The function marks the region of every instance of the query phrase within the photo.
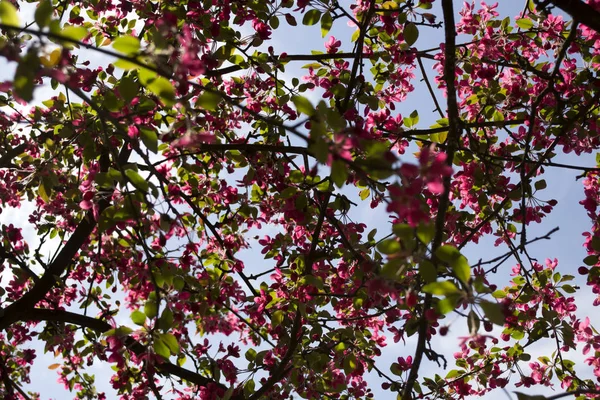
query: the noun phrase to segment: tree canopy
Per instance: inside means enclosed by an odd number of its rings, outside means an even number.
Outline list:
[[[34,370],[40,363],[65,386],[64,398],[248,400],[300,398],[312,399],[427,398],[460,399],[512,387],[556,386],[555,399],[569,395],[592,397],[600,395],[600,336],[587,316],[576,311],[587,290],[600,305],[600,157],[590,163],[600,147],[600,0],[528,0],[498,5],[447,0],[117,0],[0,0],[0,51],[5,67],[0,76],[0,398],[12,400],[45,397]],[[587,256],[577,265],[562,265],[552,254],[555,228],[544,223],[558,205],[549,178],[558,169],[577,171],[581,206],[590,218],[578,231]],[[483,246],[489,258],[468,259],[469,250]],[[548,354],[532,357],[531,347],[544,342]],[[533,242],[551,243],[542,255],[530,250]],[[438,338],[457,351],[447,358]],[[466,327],[467,336],[457,338],[458,325]],[[582,355],[584,369],[571,360]]]

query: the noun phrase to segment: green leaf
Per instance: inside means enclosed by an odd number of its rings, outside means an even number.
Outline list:
[[[459,295],[449,295],[451,296],[439,300],[436,306],[437,311],[442,315],[445,315],[455,310],[458,303],[458,301],[460,297]]]
[[[446,296],[454,294],[457,294],[461,292],[459,288],[451,281],[442,281],[438,282],[434,282],[428,284],[423,287],[423,292],[428,293],[435,295],[441,295]]]
[[[598,260],[598,256],[596,255],[590,255],[586,257],[583,260],[584,263],[589,266],[593,266],[597,264]]]
[[[403,278],[403,274],[406,269],[405,263],[400,259],[393,259],[388,262],[381,268],[380,275],[388,279],[393,280],[399,281]]]
[[[323,38],[325,37],[332,27],[333,21],[331,14],[329,12],[325,12],[327,13],[324,13],[321,19],[321,33]]]
[[[404,28],[403,35],[406,43],[410,46],[412,46],[417,40],[419,36],[419,32],[417,27],[415,23],[411,22],[408,22],[405,26]]]
[[[47,203],[49,202],[49,198],[52,192],[52,185],[49,179],[45,179],[43,178],[38,189],[38,194],[46,204]]]
[[[450,265],[455,275],[460,281],[466,285],[468,285],[471,274],[471,269],[469,264],[467,258],[462,255],[460,255],[457,259],[450,262]]]
[[[161,76],[157,76],[156,78],[146,85],[147,89],[159,96],[166,106],[171,106],[175,104],[175,89],[172,83],[168,79]]]
[[[521,28],[522,29],[527,30],[531,29],[534,25],[533,21],[531,19],[527,18],[521,18],[516,21],[517,26]]]
[[[196,99],[196,106],[204,109],[210,111],[216,111],[219,104],[221,100],[221,96],[216,93],[206,91]]]
[[[124,36],[121,36],[115,39],[112,43],[113,48],[119,52],[128,55],[134,55],[138,53],[140,49],[140,40],[136,37],[128,35]]]
[[[131,169],[128,169],[124,171],[126,176],[136,189],[137,189],[145,193],[149,192],[148,191],[149,185],[146,179],[139,175],[135,170]]]
[[[349,375],[357,369],[358,365],[357,359],[355,354],[354,353],[350,353],[349,355],[344,358],[343,364],[343,368],[346,375]]]
[[[248,349],[245,354],[245,358],[249,361],[251,362],[255,359],[257,354],[256,350],[252,349]]]
[[[163,341],[166,345],[172,354],[175,355],[179,353],[180,347],[178,341],[174,335],[169,333],[162,333],[158,335],[159,339]]]
[[[118,59],[120,60],[116,60],[113,64],[115,67],[120,68],[124,70],[130,70],[139,68],[139,65],[131,61],[123,59]]]
[[[411,128],[416,125],[419,121],[419,116],[417,111],[416,110],[411,113],[409,117],[404,117],[403,119],[403,123],[407,128]]]
[[[542,190],[546,188],[547,186],[546,181],[542,179],[543,180],[537,181],[534,184],[535,189],[538,190]]]
[[[152,300],[148,300],[145,304],[144,307],[144,312],[147,317],[152,319],[153,318],[157,316],[158,309],[157,306],[156,302]]]
[[[40,62],[36,52],[34,49],[30,49],[26,55],[20,60],[16,70],[13,82],[14,91],[20,98],[26,101],[31,101],[33,98],[34,82],[36,77]],[[51,194],[48,190],[46,194]]]
[[[44,0],[39,3],[34,15],[34,19],[37,25],[41,28],[47,27],[50,23],[53,11],[53,7],[50,0]]]
[[[479,317],[475,311],[471,310],[467,316],[467,320],[469,332],[471,336],[475,336],[477,333],[479,329],[480,325],[480,321]]]
[[[285,313],[281,310],[277,310],[272,314],[271,323],[273,327],[277,327],[278,326],[283,322],[285,315]]]
[[[440,260],[444,262],[449,263],[459,258],[461,254],[458,249],[453,246],[449,245],[445,245],[438,248],[435,252],[436,257]]]
[[[60,35],[66,38],[76,41],[80,41],[87,36],[88,32],[87,29],[81,26],[66,26],[61,30]]]
[[[173,326],[174,318],[173,313],[169,308],[165,308],[162,312],[160,317],[159,320],[159,326],[163,331],[167,331]]]
[[[480,305],[487,319],[493,323],[502,326],[504,325],[506,320],[504,314],[502,305],[498,303],[493,303],[488,301],[482,300]]]
[[[414,228],[407,224],[394,224],[392,228],[393,233],[398,237],[404,240],[408,240],[412,237],[414,237]]]
[[[129,102],[136,97],[139,92],[140,85],[130,77],[123,77],[119,83],[118,87],[119,93],[125,101]]]
[[[133,333],[133,329],[130,328],[126,326],[120,326],[120,327],[113,329],[111,329],[103,333],[104,336],[125,336],[130,334]]]
[[[287,12],[284,16],[287,22],[290,26],[297,26],[297,22],[294,16],[288,13]]]
[[[6,0],[2,0],[4,1],[0,1],[0,20],[3,24],[11,26],[18,26],[20,25],[18,13],[16,7],[10,2]]]
[[[304,14],[303,20],[303,24],[309,26],[310,26],[314,25],[318,23],[321,17],[321,11],[315,9],[311,9]]]
[[[311,103],[308,99],[302,96],[293,96],[292,98],[292,102],[293,102],[298,112],[302,113],[310,117],[314,115],[315,111],[315,109]]]
[[[154,130],[143,127],[139,129],[140,137],[144,145],[152,152],[156,154],[158,151],[158,138],[157,134]]]
[[[377,249],[382,253],[388,255],[397,253],[401,250],[401,246],[399,242],[395,239],[386,239],[381,242],[377,245]]]
[[[425,224],[421,223],[417,228],[417,237],[425,244],[429,244],[434,237],[435,233],[435,226],[432,224]]]
[[[331,178],[335,185],[340,188],[344,185],[348,177],[348,170],[344,162],[338,160],[334,160],[332,164],[331,171]]]
[[[164,341],[163,341],[158,338],[154,340],[153,347],[155,353],[167,359],[169,358],[171,354],[169,348]]]
[[[131,315],[131,320],[137,325],[143,326],[145,322],[146,318],[146,315],[142,312],[138,310],[135,310]]]
[[[546,397],[541,395],[530,395],[515,391],[514,393],[516,394],[518,400],[546,400]]]
[[[437,277],[437,272],[435,267],[433,263],[428,260],[423,260],[419,265],[419,274],[425,283],[432,283],[436,281]]]

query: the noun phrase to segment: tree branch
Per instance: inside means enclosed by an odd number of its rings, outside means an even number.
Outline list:
[[[67,311],[35,308],[28,311],[20,317],[20,321],[26,322],[41,321],[47,321],[62,322],[76,325],[82,327],[88,328],[101,334],[114,328],[107,322],[91,317]],[[154,365],[160,372],[178,377],[199,386],[206,386],[210,384],[215,384],[227,391],[227,387],[211,379],[173,364],[167,361],[161,364]],[[125,336],[125,343],[127,348],[137,355],[145,354],[148,348],[129,336]]]
[[[579,21],[597,32],[600,32],[600,12],[596,11],[593,7],[580,0],[547,0],[551,3],[570,15],[575,20]]]
[[[444,80],[446,84],[447,93],[448,135],[446,153],[447,157],[446,162],[450,167],[453,163],[454,155],[458,147],[462,128],[460,119],[455,86],[456,74],[456,35],[453,5],[452,0],[442,0],[444,23],[445,39]],[[418,378],[421,364],[426,349],[427,335],[430,326],[424,313],[432,306],[432,295],[427,292],[423,304],[423,313],[420,320],[418,330],[418,340],[413,361],[402,395],[402,400],[411,400],[413,388]],[[435,222],[435,234],[432,244],[431,251],[433,255],[443,241],[447,208],[450,204],[451,176],[446,176],[443,181],[444,191],[439,200],[437,216]]]

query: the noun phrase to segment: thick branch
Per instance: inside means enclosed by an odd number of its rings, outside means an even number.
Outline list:
[[[447,157],[446,163],[451,166],[458,146],[462,127],[460,119],[456,93],[455,79],[456,71],[456,36],[453,5],[451,0],[443,0],[442,5],[444,21],[445,41],[444,80],[447,88],[448,138],[446,153]],[[419,374],[420,367],[426,348],[427,334],[430,327],[424,313],[431,307],[432,299],[432,294],[426,294],[423,304],[423,314],[420,321],[418,331],[418,340],[412,365],[402,395],[402,400],[411,400],[413,388]],[[435,223],[435,236],[432,243],[432,254],[441,244],[443,239],[447,209],[450,203],[451,177],[444,177],[444,192],[439,200],[438,210]]]
[[[581,22],[597,32],[600,32],[600,12],[596,11],[593,7],[580,0],[548,0],[554,5],[570,15],[573,19]]]
[[[76,325],[90,329],[99,333],[103,333],[114,328],[107,322],[91,317],[67,311],[34,308],[24,313],[20,320],[24,322],[41,321],[51,321],[62,322]],[[200,386],[206,386],[209,384],[217,384],[227,391],[227,388],[211,379],[167,362],[154,366],[162,373],[175,376]],[[126,336],[125,343],[127,348],[137,355],[143,354],[147,352],[147,347],[130,337]]]

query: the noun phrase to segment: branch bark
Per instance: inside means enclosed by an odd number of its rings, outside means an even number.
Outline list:
[[[114,328],[107,322],[91,317],[67,311],[35,308],[30,310],[21,317],[20,321],[26,322],[41,321],[51,321],[68,323],[87,328],[99,333],[106,332]],[[164,374],[176,376],[199,386],[206,386],[210,384],[215,384],[227,391],[227,387],[211,379],[189,370],[183,368],[169,362],[155,365],[156,369]],[[125,339],[126,347],[131,351],[137,355],[144,354],[148,348],[128,335]]]
[[[453,4],[452,0],[443,0],[442,5],[444,21],[445,40],[444,79],[447,91],[448,137],[446,152],[447,156],[446,162],[450,167],[453,163],[454,155],[458,147],[462,128],[459,116],[455,82],[456,78],[456,36]],[[432,306],[432,295],[427,293],[423,303],[423,313],[419,322],[417,347],[411,368],[402,393],[402,400],[411,400],[414,386],[418,378],[420,366],[425,352],[429,326],[425,313]],[[435,234],[432,244],[431,253],[435,255],[435,251],[443,241],[446,213],[450,203],[449,199],[451,188],[451,175],[443,180],[444,191],[440,198],[435,223]]]
[[[568,14],[575,20],[584,24],[597,32],[600,32],[600,12],[596,11],[593,7],[579,0],[549,0],[549,2]]]

